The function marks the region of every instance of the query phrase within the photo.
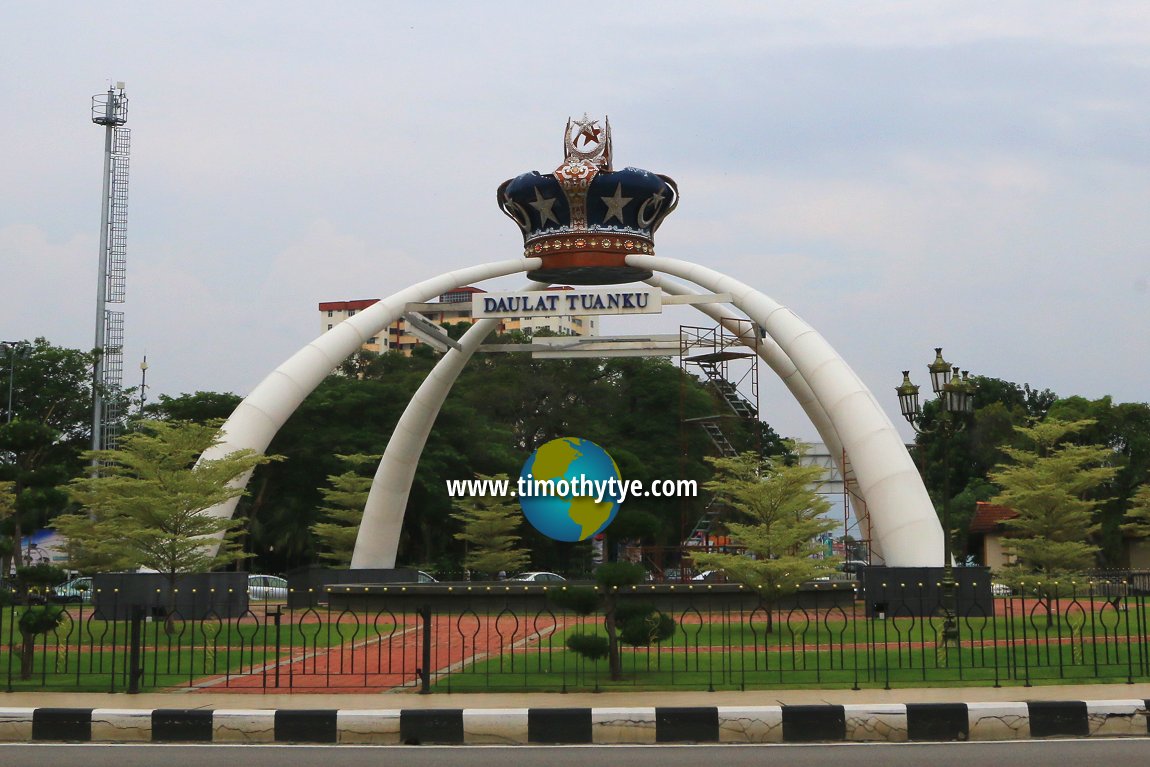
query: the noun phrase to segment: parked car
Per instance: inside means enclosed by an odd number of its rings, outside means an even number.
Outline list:
[[[286,600],[288,595],[288,581],[280,576],[248,574],[248,591],[249,599],[253,601],[271,601]]]
[[[92,578],[87,576],[74,578],[54,587],[52,595],[52,601],[64,603],[91,603],[93,586]]]
[[[992,582],[991,587],[991,592],[992,596],[1012,596],[1012,588],[1006,584],[998,582]]]
[[[423,571],[417,571],[417,583],[438,583],[437,579],[429,574]]]
[[[549,583],[566,582],[565,578],[554,573],[548,572],[526,572],[507,578],[508,581],[514,581],[536,583]]]

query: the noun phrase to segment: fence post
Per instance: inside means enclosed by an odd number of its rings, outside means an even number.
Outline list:
[[[140,682],[143,672],[141,664],[142,648],[142,630],[145,614],[145,607],[138,605],[133,605],[131,609],[131,619],[128,670],[128,686],[127,693],[137,695],[140,691]]]
[[[419,670],[421,685],[420,694],[430,694],[431,638],[432,613],[430,605],[425,604],[418,609],[417,613],[422,618],[423,626],[422,649],[422,664]]]
[[[274,631],[275,652],[273,661],[274,669],[274,687],[279,689],[280,683],[281,649],[281,631],[282,605],[277,605],[273,610],[265,609],[265,617],[270,617],[273,619]],[[266,668],[265,663],[264,679],[263,683],[265,688],[267,679]]]

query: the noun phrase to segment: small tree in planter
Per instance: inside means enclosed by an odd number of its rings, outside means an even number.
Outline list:
[[[611,681],[622,680],[620,643],[635,647],[661,642],[674,634],[675,621],[649,604],[626,600],[620,601],[618,591],[620,587],[642,583],[646,571],[641,565],[630,563],[613,563],[600,566],[594,575],[599,588],[575,586],[549,592],[549,596],[557,605],[584,617],[603,611],[606,638],[593,634],[574,634],[567,639],[567,647],[586,659],[593,661],[608,657]]]
[[[46,601],[50,595],[50,587],[63,581],[67,575],[61,568],[43,564],[17,568],[16,578],[19,589],[23,596],[25,608],[17,623],[22,639],[20,654],[20,679],[25,680],[32,678],[36,637],[51,632],[59,626],[64,617],[63,607],[55,604],[32,604],[33,600],[38,601]]]

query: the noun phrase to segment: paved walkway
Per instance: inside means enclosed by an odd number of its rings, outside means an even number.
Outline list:
[[[765,706],[815,704],[848,704],[1030,701],[1107,700],[1150,699],[1150,682],[1130,685],[1124,684],[927,688],[904,688],[889,690],[777,690],[700,692],[696,691],[638,691],[591,693],[459,693],[422,695],[411,691],[367,694],[309,693],[279,693],[238,695],[222,692],[119,693],[22,692],[0,693],[0,708],[59,707],[134,709],[178,708],[226,709],[243,708],[276,709],[456,709],[547,708],[622,708],[666,706]]]

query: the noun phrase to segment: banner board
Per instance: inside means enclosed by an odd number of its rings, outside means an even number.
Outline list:
[[[658,290],[636,289],[599,289],[528,292],[498,292],[475,294],[472,298],[472,314],[474,318],[514,318],[624,314],[656,314],[662,312],[662,293]]]

